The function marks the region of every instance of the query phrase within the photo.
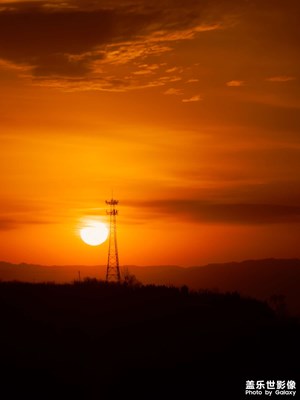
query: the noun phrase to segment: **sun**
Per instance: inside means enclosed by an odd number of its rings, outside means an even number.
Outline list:
[[[107,227],[104,223],[96,221],[90,220],[79,230],[82,241],[91,246],[97,246],[105,242],[108,236],[109,231]]]

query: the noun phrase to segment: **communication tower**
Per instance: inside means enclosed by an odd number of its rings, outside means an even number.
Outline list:
[[[120,283],[121,279],[120,275],[119,262],[118,250],[117,243],[117,233],[116,216],[118,215],[118,211],[116,207],[119,201],[112,198],[111,200],[106,201],[106,204],[110,206],[109,210],[106,211],[110,218],[110,226],[109,241],[108,256],[106,276],[106,282],[116,282]]]

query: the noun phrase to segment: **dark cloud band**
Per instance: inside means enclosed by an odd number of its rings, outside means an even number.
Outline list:
[[[157,216],[175,218],[181,220],[186,220],[201,223],[220,223],[243,224],[265,224],[288,223],[300,223],[300,207],[296,206],[292,206],[268,204],[226,204],[206,203],[202,201],[194,200],[174,200],[152,201],[133,204],[144,210],[149,218]]]
[[[73,1],[60,3],[55,1],[49,8],[49,2],[19,2],[3,4],[0,10],[0,58],[18,65],[30,66],[33,76],[42,78],[61,77],[86,77],[93,69],[93,62],[101,60],[106,58],[106,62],[117,62],[113,56],[129,61],[135,57],[142,57],[148,54],[158,54],[169,49],[162,43],[171,41],[190,39],[198,32],[217,29],[220,16],[208,17],[209,13],[205,11],[210,2],[196,2],[192,0],[171,2],[167,1],[158,2],[154,0],[149,2],[139,1],[130,1],[126,3],[118,1],[110,2],[87,2]]]

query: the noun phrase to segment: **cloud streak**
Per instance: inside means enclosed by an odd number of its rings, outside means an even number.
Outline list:
[[[296,80],[296,77],[290,76],[276,76],[272,77],[265,79],[270,82],[273,82],[282,83],[291,81]]]
[[[240,80],[231,80],[233,81],[229,81],[225,84],[229,87],[240,87],[245,85],[245,82]]]
[[[8,231],[16,229],[22,226],[33,225],[40,225],[51,224],[54,222],[43,219],[27,219],[25,218],[23,219],[19,217],[13,218],[0,217],[0,231]]]
[[[199,95],[195,95],[189,98],[182,99],[182,101],[183,103],[198,102],[202,100],[202,97]]]
[[[18,225],[15,220],[6,218],[4,217],[0,217],[0,231],[7,231],[15,229],[17,226]]]
[[[17,229],[23,226],[32,225],[41,225],[57,223],[58,221],[54,216],[53,212],[47,207],[36,203],[34,204],[27,202],[11,201],[0,199],[1,212],[0,213],[0,231],[7,231]]]
[[[124,6],[120,1],[84,2],[76,1],[49,3],[44,1],[36,2],[22,2],[4,3],[0,11],[0,58],[5,65],[14,69],[22,68],[41,84],[53,86],[56,81],[59,86],[74,87],[77,79],[80,87],[82,79],[87,82],[86,87],[97,90],[109,90],[110,86],[106,84],[106,76],[111,74],[111,67],[120,67],[114,71],[116,80],[123,80],[123,88],[131,85],[130,79],[125,79],[128,74],[122,67],[138,60],[144,62],[150,57],[156,56],[172,51],[174,44],[181,41],[192,40],[202,33],[223,29],[222,16],[208,17],[207,6],[189,0],[194,12],[189,12],[184,1],[176,1],[176,5],[153,0],[149,2],[131,1]],[[150,70],[133,70],[131,65],[131,74],[141,78],[133,83],[133,88],[145,87],[145,77],[150,74]],[[159,78],[159,70],[151,70],[157,76],[156,83]],[[175,72],[174,67],[170,67],[167,73]],[[119,89],[118,83],[111,90]]]
[[[164,93],[166,95],[182,95],[182,90],[177,88],[171,88],[167,89]]]
[[[206,224],[216,223],[256,225],[267,224],[290,223],[300,223],[300,207],[296,206],[292,206],[271,204],[256,204],[238,203],[234,204],[220,203],[211,203],[200,200],[170,199],[172,200],[152,201],[146,201],[138,204],[134,203],[129,205],[137,206],[145,211],[148,218],[164,217],[173,219]]]

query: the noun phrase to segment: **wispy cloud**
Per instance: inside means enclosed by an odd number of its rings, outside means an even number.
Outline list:
[[[14,63],[8,60],[2,59],[0,57],[0,69],[14,70],[14,71],[18,72],[20,76],[28,76],[32,73],[33,67],[33,66],[20,63],[21,64]]]
[[[182,102],[186,103],[193,102],[198,102],[202,100],[203,100],[201,96],[199,95],[195,95],[189,98],[183,99],[182,98]]]
[[[38,219],[40,218],[33,218],[17,215],[14,217],[8,218],[4,216],[0,216],[0,231],[6,231],[16,229],[22,226],[29,225],[42,225],[54,223],[54,221],[51,221],[44,218]]]
[[[1,217],[0,220],[0,231],[6,231],[11,230],[16,228],[17,224],[15,220],[6,218],[5,217]]]
[[[82,86],[83,79],[91,89],[102,90],[99,81],[106,81],[105,75],[113,75],[121,81],[125,81],[129,73],[137,77],[140,76],[140,80],[135,79],[133,86],[123,84],[123,89],[145,87],[146,83],[142,76],[157,74],[150,86],[159,82],[159,68],[148,60],[152,57],[171,52],[176,44],[181,41],[192,40],[204,32],[216,31],[224,28],[223,17],[219,12],[213,18],[207,16],[211,13],[204,12],[209,6],[188,0],[194,11],[190,13],[184,1],[178,1],[175,6],[167,1],[160,3],[150,0],[149,4],[135,0],[125,3],[118,1],[84,2],[79,0],[50,3],[44,0],[33,2],[13,2],[8,6],[4,3],[0,12],[0,57],[3,61],[2,65],[21,73],[26,67],[26,72],[37,84],[47,86],[59,83],[56,87],[73,86],[78,82],[78,89]],[[165,73],[172,74],[181,72],[178,67],[169,67]],[[136,69],[136,63],[148,65],[143,69]],[[111,68],[116,68],[122,67],[112,73]],[[109,90],[107,84],[104,90]],[[123,67],[128,66],[127,72]],[[165,81],[161,80],[159,86]]]
[[[166,95],[182,95],[182,90],[177,88],[171,88],[167,89],[164,93]]]
[[[151,70],[147,69],[143,70],[138,70],[133,72],[134,75],[150,75],[154,73]]]
[[[267,81],[272,82],[282,83],[291,81],[296,80],[296,77],[292,76],[287,76],[284,75],[280,76],[276,76],[270,77],[266,79]]]
[[[48,224],[57,223],[59,218],[56,212],[55,218],[51,208],[47,205],[43,204],[33,203],[26,201],[22,203],[18,201],[0,199],[0,230],[9,230],[16,229],[23,226],[28,225],[43,225]]]
[[[177,67],[174,67],[166,69],[166,71],[164,72],[168,73],[172,73],[179,70],[179,68]]]
[[[186,83],[195,83],[199,82],[199,79],[193,78],[188,80],[187,79]]]
[[[222,203],[212,203],[199,200],[173,199],[174,200],[149,201],[139,203],[138,207],[145,210],[145,217],[152,218],[173,218],[191,221],[198,223],[218,223],[241,224],[257,225],[262,224],[289,223],[300,223],[300,207],[294,206],[267,204],[262,204],[236,203],[232,204]],[[138,206],[135,202],[132,206]]]
[[[59,89],[66,92],[89,91],[119,92],[125,92],[131,90],[164,86],[166,84],[161,81],[157,80],[146,80],[142,81],[131,77],[125,77],[121,79],[120,78],[108,76],[103,78],[95,78],[91,79],[85,78],[80,79],[64,78],[60,77],[56,79],[34,79],[32,83],[36,86],[46,87]]]
[[[229,87],[238,87],[245,86],[245,81],[239,80],[231,80],[233,81],[229,81],[225,84]]]

